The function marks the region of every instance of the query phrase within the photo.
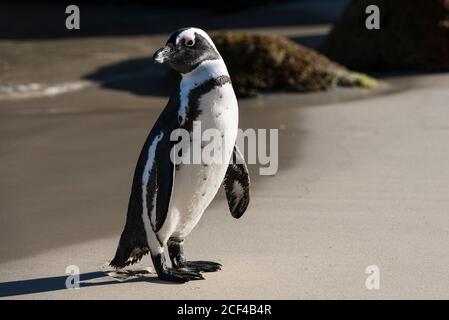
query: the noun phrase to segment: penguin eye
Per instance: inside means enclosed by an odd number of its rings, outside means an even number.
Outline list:
[[[193,39],[188,39],[185,41],[185,45],[188,47],[190,47],[194,46],[195,42]]]

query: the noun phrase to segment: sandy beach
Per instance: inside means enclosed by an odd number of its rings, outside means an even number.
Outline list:
[[[242,100],[240,106],[242,127],[280,128],[280,170],[275,177],[258,177],[256,168],[251,168],[253,173],[252,203],[242,220],[234,220],[229,213],[222,195],[218,197],[186,243],[186,251],[195,259],[216,259],[225,265],[221,272],[206,275],[206,281],[191,282],[181,286],[156,282],[152,274],[127,282],[118,282],[101,272],[103,266],[113,255],[123,222],[136,154],[166,98],[143,98],[96,88],[35,100],[1,102],[1,212],[1,295],[10,298],[104,298],[123,299],[146,298],[168,299],[201,298],[447,298],[449,221],[446,190],[449,173],[445,165],[449,159],[447,117],[449,76],[443,74],[391,80],[393,87],[407,81],[406,89],[339,103],[332,102],[307,105],[307,100],[322,99],[321,94],[304,95],[276,94],[259,99]],[[80,290],[64,290],[65,270],[68,265],[77,265],[87,280]],[[376,264],[381,270],[381,290],[366,290],[365,285],[365,267]],[[137,268],[152,266],[147,257]],[[346,93],[327,93],[330,100]]]
[[[152,66],[148,56],[164,42],[165,34],[152,35],[48,40],[37,42],[1,40],[0,47],[24,52],[25,58],[33,56],[31,50],[60,52],[47,59],[61,59],[62,51],[72,57],[70,65],[60,69],[49,63],[49,70],[37,65],[36,69],[48,73],[47,84],[87,81],[86,87],[62,94],[0,99],[0,293],[2,299],[368,299],[449,298],[449,214],[449,125],[449,74],[406,75],[383,79],[384,85],[373,91],[358,89],[337,89],[326,92],[306,94],[278,93],[240,100],[240,128],[279,128],[279,172],[274,176],[258,176],[258,165],[251,166],[252,194],[250,208],[240,220],[232,219],[222,192],[218,195],[186,242],[186,255],[194,260],[214,260],[223,263],[223,271],[205,274],[206,280],[177,285],[157,281],[148,256],[132,268],[139,273],[121,282],[108,273],[107,263],[113,257],[124,222],[134,168],[141,146],[168,97],[161,84],[162,70]],[[322,36],[330,27],[324,24],[318,27],[307,26],[278,28],[276,32],[290,36]],[[38,72],[7,71],[3,80],[10,84],[37,82]],[[66,267],[76,265],[81,273],[81,287],[77,290],[66,290]],[[367,266],[378,266],[380,273],[380,290],[368,290],[365,285]],[[88,57],[75,49],[84,46],[93,47]],[[127,69],[126,78],[111,77],[121,68]]]

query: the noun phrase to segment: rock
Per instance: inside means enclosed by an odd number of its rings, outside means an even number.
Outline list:
[[[352,0],[347,6],[340,19],[335,25],[322,46],[321,51],[332,59],[352,69],[359,70],[393,71],[398,70],[425,70],[436,71],[449,69],[449,0]],[[380,10],[380,30],[368,30],[365,26],[365,21],[367,17],[365,10],[368,5],[377,5]]]
[[[313,50],[302,46],[284,37],[280,36],[230,32],[214,36],[213,40],[226,63],[236,92],[238,96],[253,96],[260,92],[275,91],[286,91],[305,92],[325,90],[335,86],[343,86],[372,87],[377,85],[377,81],[366,75],[350,72],[342,66],[329,60],[329,59]]]

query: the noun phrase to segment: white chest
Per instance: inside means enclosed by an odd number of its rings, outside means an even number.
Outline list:
[[[225,63],[221,60],[206,61],[189,74],[184,75],[180,85],[180,108],[177,115],[185,121],[189,106],[195,104],[198,108],[199,114],[193,123],[193,130],[190,151],[195,154],[199,146],[201,158],[199,162],[195,162],[188,164],[181,164],[175,174],[173,190],[166,222],[160,232],[160,236],[164,238],[171,236],[183,238],[191,231],[215,196],[224,179],[236,140],[238,127],[238,104],[232,86],[229,82],[215,85],[208,91],[204,93],[194,102],[188,100],[192,97],[191,92],[209,80],[228,75]],[[210,158],[206,159],[209,155],[214,155],[211,163]],[[220,157],[215,156],[216,151]],[[211,149],[213,153],[209,153]]]
[[[203,211],[213,199],[221,184],[227,169],[232,152],[236,141],[238,126],[238,111],[237,102],[231,84],[225,84],[225,85],[215,88],[200,98],[199,105],[200,114],[196,120],[196,125],[194,129],[191,152],[200,151],[200,157],[192,157],[191,160],[201,160],[188,165],[181,165],[179,171],[176,172],[175,183],[175,188],[183,188],[183,193],[187,198],[184,208],[193,214]]]
[[[201,135],[194,137],[191,145],[201,143],[201,163],[181,164],[179,168],[175,173],[174,187],[169,212],[173,235],[181,238],[187,235],[197,223],[204,211],[210,204],[222,184],[236,140],[238,127],[238,108],[232,85],[228,83],[213,89],[201,97],[199,103],[200,114],[196,120],[201,129]],[[212,162],[206,158],[209,154],[206,149],[219,153],[219,158],[212,157]],[[216,138],[220,139],[214,142]],[[212,143],[213,147],[209,148]]]
[[[202,96],[199,101],[199,108],[200,114],[197,120],[201,122],[201,126],[203,130],[212,129],[220,130],[225,134],[226,138],[232,138],[233,132],[238,130],[238,111],[237,102],[231,83],[227,83],[222,86],[217,87]]]

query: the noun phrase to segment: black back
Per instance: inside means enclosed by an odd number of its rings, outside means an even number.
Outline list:
[[[148,215],[152,212],[153,208],[154,198],[156,195],[156,225],[152,226],[154,232],[157,232],[162,226],[165,220],[170,201],[173,184],[174,174],[174,165],[170,158],[170,152],[174,144],[170,139],[170,133],[178,127],[177,113],[179,106],[179,90],[171,98],[150,132],[143,146],[136,165],[128,208],[126,223],[120,239],[116,254],[110,265],[117,268],[121,268],[139,261],[143,256],[149,252],[149,247],[142,217],[143,210],[142,187],[142,182],[143,174],[148,157],[148,151],[152,143],[162,132],[163,136],[157,145],[153,167],[149,175],[147,187],[147,201]]]

